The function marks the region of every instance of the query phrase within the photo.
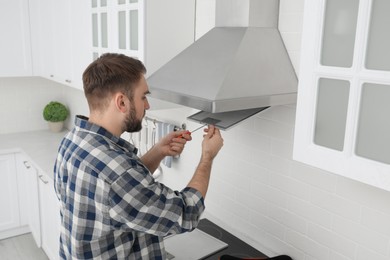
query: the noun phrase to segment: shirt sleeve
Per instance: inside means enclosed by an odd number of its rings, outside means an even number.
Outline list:
[[[155,181],[147,169],[139,168],[132,168],[120,176],[116,181],[111,184],[111,189],[109,193],[109,198],[110,208],[109,213],[115,224],[122,229],[124,228],[130,231],[139,231],[158,236],[165,236],[169,234],[177,234],[192,230],[196,227],[204,210],[204,200],[200,192],[192,188],[187,187],[181,191],[174,191],[163,184]]]

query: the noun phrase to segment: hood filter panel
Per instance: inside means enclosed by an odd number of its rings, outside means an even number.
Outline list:
[[[210,124],[215,126],[222,130],[227,130],[232,127],[246,119],[270,107],[262,107],[260,108],[248,109],[244,110],[225,112],[217,113],[213,113],[201,111],[188,117],[189,120],[197,122],[201,124]]]

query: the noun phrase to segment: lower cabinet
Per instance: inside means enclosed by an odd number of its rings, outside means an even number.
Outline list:
[[[55,193],[53,180],[44,174],[39,174],[39,189],[40,205],[41,227],[42,244],[42,248],[51,260],[59,259],[59,250],[60,228],[60,206],[59,202]]]
[[[15,161],[15,154],[6,154],[4,155],[0,155],[0,179],[1,177],[0,186],[0,239],[10,236],[18,235],[14,233],[21,226],[20,220],[18,184],[18,180],[16,172]]]
[[[28,157],[21,153],[19,153],[16,156],[17,173],[21,176],[22,180],[19,186],[21,188],[19,193],[21,198],[21,206],[20,211],[24,213],[27,217],[27,223],[35,241],[38,247],[41,247],[41,230],[40,211],[40,207],[38,187],[38,170],[33,166],[32,161]]]
[[[31,232],[38,247],[42,248],[50,260],[59,260],[60,215],[60,205],[55,193],[53,180],[41,171],[27,155],[21,152],[7,154],[0,155],[0,175],[1,179],[0,186],[0,239],[7,238],[29,232]]]

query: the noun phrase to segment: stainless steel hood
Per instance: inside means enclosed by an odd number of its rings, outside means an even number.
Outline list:
[[[297,78],[282,39],[278,30],[279,0],[216,0],[216,26],[150,76],[147,80],[153,97],[212,113],[216,113],[295,103],[297,88]]]

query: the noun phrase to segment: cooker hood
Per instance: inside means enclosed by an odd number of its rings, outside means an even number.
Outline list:
[[[147,79],[152,97],[194,108],[211,113],[217,113],[295,103],[298,80],[278,29],[279,0],[216,0],[216,26],[171,60],[154,73]]]

